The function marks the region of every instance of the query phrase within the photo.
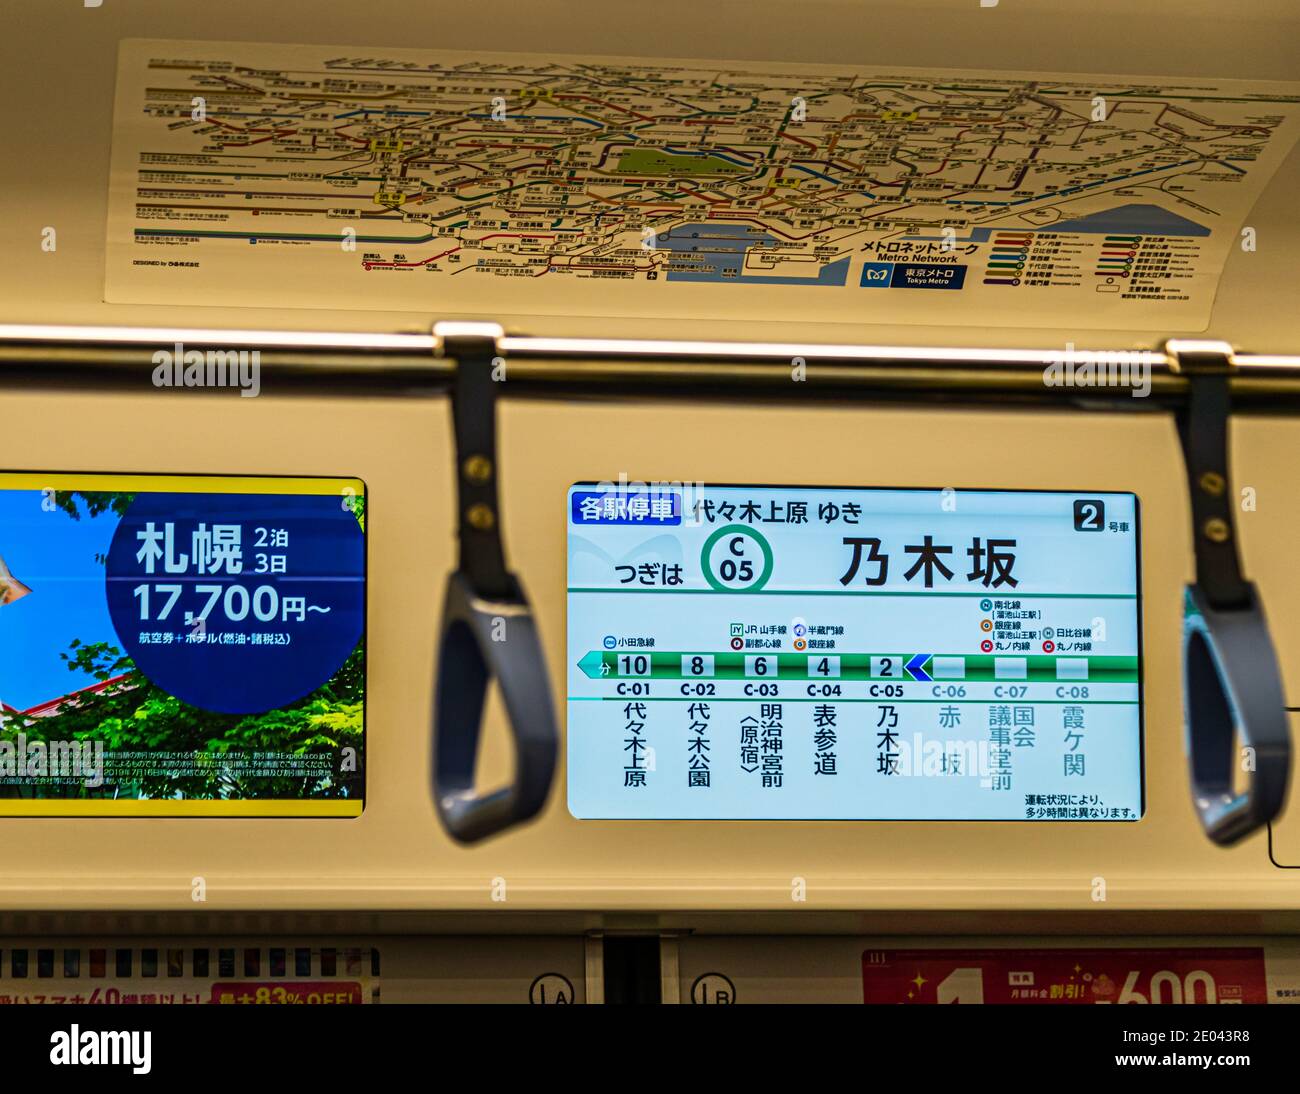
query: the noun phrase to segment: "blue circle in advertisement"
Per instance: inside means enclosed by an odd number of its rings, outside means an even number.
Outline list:
[[[283,707],[311,693],[331,678],[355,648],[363,632],[365,609],[365,545],[358,519],[337,494],[140,493],[134,498],[114,533],[106,564],[106,597],[111,620],[125,651],[148,680],[187,704],[219,713],[250,714]]]

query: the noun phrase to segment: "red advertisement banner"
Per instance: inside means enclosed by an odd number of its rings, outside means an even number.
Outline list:
[[[865,1003],[1026,1003],[1049,1004],[1142,1003],[1263,1003],[1268,1001],[1264,949],[1254,948],[1148,949],[1126,948],[1094,949],[983,949],[867,950],[862,957]]]

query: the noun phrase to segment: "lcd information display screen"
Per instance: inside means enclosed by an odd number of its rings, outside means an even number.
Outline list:
[[[1135,821],[1143,812],[1138,504],[1134,494],[624,483],[576,484],[568,494],[568,805],[577,818]]]
[[[16,473],[0,475],[0,815],[357,816],[364,807],[365,601],[366,593],[365,486],[357,479]]]

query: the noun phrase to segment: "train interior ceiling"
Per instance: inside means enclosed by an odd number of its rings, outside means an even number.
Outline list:
[[[1300,809],[1290,795],[1300,691],[1298,540],[1300,7],[1288,0],[801,0],[614,2],[3,0],[0,41],[4,258],[0,270],[0,1002],[226,1002],[1293,1002],[1300,998]]]

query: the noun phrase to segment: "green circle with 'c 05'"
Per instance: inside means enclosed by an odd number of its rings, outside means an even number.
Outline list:
[[[701,566],[704,577],[713,589],[724,592],[754,592],[762,588],[771,576],[773,565],[773,553],[767,540],[750,526],[733,524],[716,529],[706,540],[701,553]],[[711,563],[711,556],[716,545],[725,540],[716,572]],[[761,555],[761,568],[755,568],[755,552]]]

